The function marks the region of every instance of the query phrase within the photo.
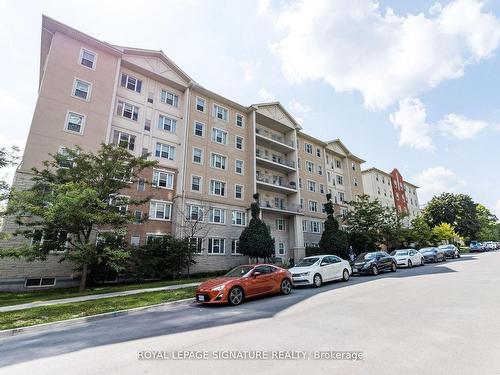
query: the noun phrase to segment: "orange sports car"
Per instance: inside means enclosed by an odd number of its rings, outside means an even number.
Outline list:
[[[228,272],[225,276],[208,280],[201,284],[196,290],[196,301],[202,303],[210,304],[225,303],[232,305],[239,305],[246,298],[268,294],[281,293],[286,295],[290,293],[293,285],[291,273],[287,270],[273,265],[263,264],[258,264],[254,265],[242,265],[235,268]]]

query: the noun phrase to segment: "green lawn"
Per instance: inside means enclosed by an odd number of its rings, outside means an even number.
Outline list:
[[[82,296],[130,290],[158,287],[188,283],[199,282],[206,280],[207,276],[202,278],[195,278],[166,281],[150,282],[138,284],[127,284],[106,286],[90,288],[81,293],[78,292],[78,288],[51,289],[43,290],[38,290],[22,292],[0,292],[0,307],[33,302]]]
[[[150,292],[135,295],[118,297],[106,298],[98,300],[74,303],[38,307],[22,310],[0,313],[0,330],[23,327],[38,324],[65,320],[75,318],[128,309],[179,300],[193,297],[195,289],[194,287],[166,291]]]

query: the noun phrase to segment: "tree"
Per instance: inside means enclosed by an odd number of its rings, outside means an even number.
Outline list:
[[[17,163],[18,159],[18,154],[19,150],[17,147],[13,146],[10,150],[4,147],[0,148],[0,170],[7,167],[13,166]],[[2,176],[0,176],[0,203],[8,197],[9,186]]]
[[[412,220],[411,225],[410,234],[410,238],[417,248],[428,246],[431,244],[432,236],[432,230],[424,219],[420,214]]]
[[[405,228],[403,224],[403,220],[406,215],[400,214],[393,208],[387,207],[383,208],[382,221],[381,225],[380,230],[382,241],[386,246],[388,251],[399,247],[403,242],[407,236],[407,228]]]
[[[44,162],[41,170],[33,168],[33,185],[29,190],[11,192],[6,214],[14,216],[21,227],[17,234],[21,234],[31,241],[20,247],[3,250],[0,256],[11,256],[24,257],[30,260],[44,260],[51,251],[58,251],[62,253],[61,261],[66,260],[73,261],[81,272],[80,291],[85,289],[87,276],[90,265],[106,263],[116,271],[122,270],[129,251],[117,245],[97,246],[96,242],[97,231],[102,230],[108,236],[114,237],[121,236],[127,224],[134,221],[133,215],[125,208],[147,202],[149,198],[139,201],[132,200],[122,194],[137,181],[139,173],[145,168],[154,166],[156,162],[135,157],[124,148],[103,144],[96,154],[85,152],[79,148],[55,155],[51,155],[52,159]]]
[[[480,229],[477,235],[476,239],[480,241],[496,241],[500,240],[500,223],[495,215],[488,210],[485,206],[481,204],[477,204],[476,209],[477,220],[479,221]]]
[[[334,211],[333,204],[331,200],[331,194],[326,194],[327,202],[324,206],[327,217],[325,224],[325,228],[319,242],[319,248],[323,254],[333,254],[348,259],[348,256],[346,252],[348,247],[348,241],[347,234],[343,231],[339,229],[339,224],[334,215]]]
[[[439,196],[433,197],[423,211],[423,216],[428,225],[432,228],[442,223],[447,223],[454,227],[457,233],[468,241],[475,239],[480,229],[480,224],[477,218],[476,204],[470,196],[462,194],[443,193]]]
[[[459,236],[451,225],[447,223],[442,223],[432,228],[432,235],[435,242],[440,243],[444,242],[448,243],[457,241],[459,238]]]
[[[239,240],[239,251],[242,255],[246,255],[257,260],[260,258],[268,259],[274,254],[274,248],[275,240],[271,236],[268,226],[260,219],[260,209],[258,201],[259,196],[258,192],[253,196],[255,201],[251,205],[251,213],[252,217],[248,225],[241,234]]]
[[[371,202],[369,195],[361,195],[357,201],[348,202],[352,209],[348,213],[345,219],[349,227],[349,241],[356,253],[364,252],[377,248],[382,239],[381,230],[384,217],[384,210],[377,199]]]

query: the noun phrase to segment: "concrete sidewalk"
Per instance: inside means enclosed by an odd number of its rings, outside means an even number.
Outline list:
[[[22,304],[0,307],[0,313],[27,309],[35,307],[77,302],[81,302],[101,299],[115,297],[139,294],[143,293],[167,290],[174,290],[182,288],[198,286],[201,283],[188,283],[186,284],[182,284],[151,288],[139,289],[107,293],[90,295],[75,297],[43,301],[34,302]]]

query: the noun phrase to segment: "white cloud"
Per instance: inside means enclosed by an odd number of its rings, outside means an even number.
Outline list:
[[[419,187],[419,197],[421,202],[424,203],[431,199],[433,196],[438,195],[444,192],[458,192],[467,184],[459,177],[453,171],[442,166],[437,166],[424,170],[412,178]]]
[[[289,107],[291,111],[298,112],[309,112],[311,111],[311,107],[308,105],[295,100],[291,100],[289,103]]]
[[[366,107],[373,109],[384,108],[404,98],[414,97],[421,92],[437,86],[443,81],[462,76],[467,65],[475,63],[491,56],[500,43],[500,22],[493,14],[483,11],[483,2],[479,0],[454,0],[443,6],[433,5],[429,17],[422,13],[399,16],[390,9],[383,11],[375,0],[302,0],[291,5],[278,16],[277,29],[286,35],[271,47],[281,60],[283,73],[289,81],[298,83],[310,80],[324,80],[338,91],[359,91],[363,96]]]
[[[459,139],[469,139],[473,138],[480,132],[488,126],[488,123],[484,121],[474,120],[470,120],[462,116],[452,113],[450,113],[437,123],[437,125],[442,133],[446,135],[454,136]]]
[[[258,90],[257,95],[265,101],[267,102],[271,102],[276,101],[276,96],[271,92],[264,88],[262,88]]]
[[[237,64],[242,68],[243,72],[245,82],[251,82],[254,80],[255,72],[262,64],[260,61],[255,62],[247,61],[242,61]]]
[[[257,0],[257,14],[260,15],[266,15],[269,11],[271,0]]]
[[[399,108],[394,112],[389,115],[389,119],[396,129],[400,132],[399,143],[402,146],[409,146],[416,149],[431,150],[435,148],[433,138],[438,132],[441,136],[448,137],[454,137],[461,140],[471,139],[481,132],[489,127],[489,123],[481,120],[471,120],[454,113],[447,114],[444,118],[432,124],[427,123],[427,114],[426,109],[422,102],[417,98],[405,99],[399,101]],[[494,128],[499,125],[493,125]]]
[[[388,117],[400,134],[399,145],[412,147],[416,149],[427,150],[431,150],[435,147],[432,139],[430,135],[430,126],[426,121],[427,114],[425,107],[419,99],[415,98],[416,99],[404,99],[399,102],[399,109],[395,112],[390,114]]]

